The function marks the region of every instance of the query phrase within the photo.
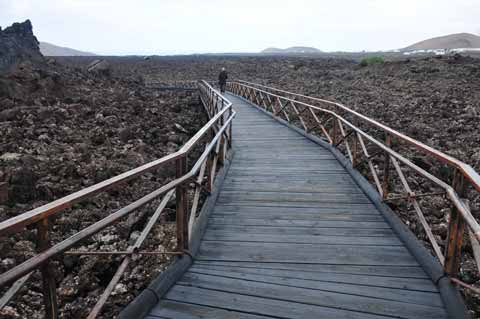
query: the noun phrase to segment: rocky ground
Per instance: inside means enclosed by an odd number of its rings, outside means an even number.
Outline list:
[[[465,161],[480,172],[480,132],[478,128],[480,109],[480,60],[462,56],[393,61],[361,67],[357,61],[340,59],[257,57],[187,56],[183,57],[121,58],[106,58],[112,67],[111,78],[94,77],[83,71],[93,58],[59,58],[52,62],[47,73],[37,72],[34,80],[21,72],[14,81],[26,82],[24,86],[6,90],[17,94],[15,98],[3,99],[0,120],[3,134],[0,138],[0,180],[9,180],[13,190],[9,205],[0,206],[0,218],[4,219],[168,153],[183,143],[205,121],[195,97],[183,94],[149,91],[142,85],[153,78],[160,81],[215,79],[221,67],[226,67],[230,77],[254,81],[297,92],[341,102],[427,144]],[[83,257],[59,259],[59,294],[63,307],[63,318],[81,318],[92,304],[114,271],[119,259]],[[123,205],[120,200],[131,200],[163,183],[172,172],[159,171],[145,176],[140,182],[141,187],[133,184],[76,207],[55,221],[55,240],[63,238]],[[164,267],[163,260],[147,257],[144,263],[135,264],[110,300],[103,316],[108,319],[145,286],[145,282]],[[124,249],[129,240],[142,227],[142,217],[106,231],[82,245],[97,249]],[[2,241],[2,272],[33,253],[34,231],[30,229],[25,236]],[[444,244],[448,214],[447,203],[440,197],[421,201],[428,219],[440,244]],[[25,291],[11,306],[19,314],[18,318],[39,316],[35,310],[41,303],[40,287],[38,283]],[[153,249],[173,249],[173,228],[167,215],[146,244]],[[392,206],[420,239],[425,240],[425,236],[413,211],[407,203],[400,202]],[[478,286],[478,271],[473,267],[471,249],[466,245],[461,279]],[[445,179],[452,179],[449,171],[410,150],[405,151],[413,160]],[[409,180],[416,189],[427,192],[435,189],[409,173]],[[465,292],[470,309],[479,317],[479,300],[477,295]],[[478,196],[470,190],[471,208],[476,217],[480,217]],[[50,87],[47,94],[26,87]],[[154,272],[147,272],[155,264]]]
[[[23,63],[7,75],[0,78],[0,86],[3,90],[0,95],[0,182],[7,182],[9,199],[0,206],[0,222],[58,198],[178,150],[207,120],[196,93],[191,92],[153,91],[145,88],[142,79],[135,74],[126,72],[108,76],[89,73],[82,67],[60,64],[51,59],[48,65]],[[122,257],[64,256],[55,260],[55,276],[58,286],[57,294],[61,308],[61,318],[84,318],[110,280]],[[131,202],[161,186],[174,177],[174,168],[172,164],[75,206],[53,218],[52,242],[59,242]],[[133,262],[107,304],[101,318],[111,318],[140,292],[159,273],[169,264],[170,256],[144,256]],[[155,210],[157,201],[128,218],[85,241],[75,249],[124,251],[139,236],[147,217]],[[19,297],[0,312],[0,318],[43,318],[40,275],[35,273],[29,284],[20,292]],[[36,230],[30,229],[0,241],[0,273],[8,270],[34,254]],[[172,201],[141,249],[153,251],[171,251],[175,249],[174,205]]]

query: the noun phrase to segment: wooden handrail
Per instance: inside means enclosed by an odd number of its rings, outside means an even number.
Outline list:
[[[55,256],[65,251],[82,240],[91,236],[97,233],[103,229],[113,224],[118,220],[178,186],[190,181],[198,172],[202,163],[206,160],[211,151],[230,124],[236,114],[233,113],[212,140],[190,171],[181,177],[173,180],[165,185],[111,214],[107,217],[91,225],[72,236],[60,242],[43,252],[31,258],[10,270],[0,275],[0,287],[1,287],[19,278],[37,268],[43,263]]]
[[[230,111],[231,103],[222,96],[226,103],[223,109],[215,115],[191,138],[176,152],[116,176],[76,192],[14,217],[0,223],[0,237],[19,230],[27,226],[40,220],[72,206],[99,193],[115,186],[119,184],[130,180],[140,175],[150,171],[186,155],[199,141],[217,122],[225,114]],[[222,95],[212,88],[213,92],[221,96]],[[204,80],[201,83],[209,86]]]
[[[432,155],[443,163],[448,164],[460,170],[463,174],[471,183],[476,190],[480,192],[480,175],[469,165],[457,159],[431,147],[395,130],[348,107],[339,103],[305,95],[291,92],[259,84],[240,80],[236,81],[240,83],[245,83],[253,87],[262,87],[266,89],[285,94],[296,96],[337,107],[360,119],[365,122],[370,124],[399,139],[428,155]],[[269,92],[261,90],[267,94]]]
[[[190,182],[201,170],[205,171],[205,167],[208,158],[213,157],[215,163],[219,157],[218,150],[220,146],[225,148],[224,155],[232,143],[231,125],[235,115],[230,102],[204,80],[197,83],[201,99],[209,118],[208,122],[176,152],[74,193],[0,223],[0,237],[19,231],[31,224],[36,223],[41,241],[40,252],[18,265],[0,275],[0,288],[17,280],[15,284],[1,300],[2,306],[6,305],[28,278],[23,276],[29,274],[34,270],[40,268],[44,285],[44,295],[46,314],[46,318],[58,319],[58,309],[55,290],[55,281],[51,274],[50,259],[64,252],[81,241],[95,234],[157,198],[167,193],[161,203],[143,231],[141,237],[130,250],[138,248],[151,230],[175,190],[177,194],[177,250],[176,254],[181,254],[188,250],[189,227],[188,214],[185,205],[179,205],[179,196],[187,200],[188,193],[187,188]],[[173,161],[176,161],[178,167],[180,162],[185,170],[177,171],[176,178],[159,188],[67,238],[51,246],[49,240],[49,217],[57,213],[99,193]],[[130,256],[126,256],[115,275],[90,314],[88,318],[93,319],[99,314],[105,302],[128,265]],[[209,132],[213,133],[204,150],[188,172],[186,164],[187,156],[193,148],[197,146]],[[209,167],[209,180],[213,181],[216,174],[215,164]],[[193,200],[198,208],[199,195]],[[195,221],[191,219],[190,223]]]
[[[364,156],[368,164],[374,183],[384,200],[388,199],[389,162],[393,163],[397,174],[424,229],[440,262],[444,266],[445,272],[451,276],[457,276],[460,266],[460,259],[461,249],[464,233],[463,222],[469,227],[473,236],[480,241],[480,225],[473,215],[463,199],[465,195],[464,179],[469,180],[478,192],[480,188],[480,179],[478,173],[474,171],[472,167],[458,160],[392,129],[340,104],[244,81],[228,82],[228,88],[234,93],[243,97],[267,111],[275,110],[275,106],[282,106],[284,115],[287,122],[293,122],[288,114],[297,116],[305,130],[310,131],[303,116],[305,109],[299,112],[298,107],[309,109],[315,126],[321,128],[321,132],[332,147],[344,146],[344,150],[353,167],[358,160],[356,152],[352,152],[349,142],[349,138],[353,139],[353,143],[359,143]],[[420,176],[444,190],[440,194],[445,195],[451,202],[451,217],[449,221],[449,234],[444,256],[425,218],[416,194],[411,189],[409,183],[400,167],[399,163],[407,167]],[[407,158],[391,148],[390,141],[392,135],[410,146],[451,166],[455,172],[453,181],[451,186],[424,169],[413,163]],[[356,123],[366,123],[371,124],[385,133],[386,140],[383,142],[378,140],[338,113],[339,109],[355,116]],[[367,141],[385,155],[383,186],[378,176],[378,167],[373,162],[365,143]],[[296,96],[338,107],[337,109],[325,108],[300,101],[294,98]],[[320,117],[334,118],[334,121],[321,121]],[[272,116],[280,117],[278,109]],[[327,116],[317,116],[315,112],[321,113]],[[351,132],[346,133],[344,126]],[[331,125],[330,132],[326,125]],[[286,110],[289,105],[292,110]]]

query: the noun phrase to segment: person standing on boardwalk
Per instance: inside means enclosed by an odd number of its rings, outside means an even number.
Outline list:
[[[223,66],[219,75],[219,84],[221,93],[224,93],[225,91],[226,84],[228,77],[228,75],[224,67]]]

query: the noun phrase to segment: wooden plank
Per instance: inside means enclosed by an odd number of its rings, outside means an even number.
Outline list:
[[[275,145],[284,142],[292,144],[298,143],[300,145],[311,145],[315,143],[307,139],[299,134],[281,130],[275,130],[274,128],[258,129],[254,128],[250,128],[250,131],[246,130],[242,131],[237,129],[237,135],[240,135],[244,138],[240,139],[236,139],[234,143],[247,143],[251,142],[253,144],[257,143],[262,144],[268,144]]]
[[[260,211],[269,211],[273,210],[281,212],[286,211],[292,211],[313,212],[321,212],[322,210],[343,211],[348,212],[357,213],[368,211],[368,212],[375,211],[375,206],[370,203],[366,204],[362,204],[334,203],[324,202],[326,203],[317,203],[313,205],[308,203],[296,203],[292,205],[291,204],[277,203],[271,203],[267,205],[264,205],[260,203],[252,203],[249,205],[242,205],[237,206],[229,204],[223,204],[217,203],[216,208],[220,209],[240,211],[238,210],[247,210],[254,209]]]
[[[249,180],[248,175],[246,178],[240,179],[230,177],[224,184],[222,191],[227,192],[237,191],[250,192],[269,192],[318,193],[322,192],[351,193],[362,193],[358,187],[349,181],[340,180],[332,185],[332,183],[325,179],[311,180],[303,182],[300,180],[288,180],[288,176],[282,179],[280,175],[273,178],[268,177],[265,179],[261,176],[252,176]]]
[[[283,131],[277,130],[277,131],[270,129],[267,131],[270,132],[277,133],[267,137],[263,135],[253,134],[251,133],[256,133],[255,130],[246,131],[245,129],[244,138],[239,140],[237,138],[236,142],[245,143],[264,143],[275,144],[284,142],[305,144],[306,145],[310,145],[315,142],[313,142],[307,139],[301,135],[296,133],[292,133],[288,131]],[[241,131],[237,133],[242,134]]]
[[[370,200],[361,192],[349,192],[349,190],[337,189],[331,189],[330,192],[294,192],[284,191],[266,190],[260,191],[238,190],[222,191],[220,194],[220,198],[234,200],[244,200],[244,198],[254,201],[256,200],[265,201],[278,201],[280,198],[280,201],[321,201],[330,198],[336,201],[346,200],[357,201],[361,201],[358,203],[370,203]]]
[[[222,309],[178,302],[168,301],[161,301],[154,310],[155,316],[150,316],[144,319],[148,319],[166,318],[171,319],[199,319],[203,318],[216,319],[267,319],[271,317],[262,316],[233,311],[230,311]]]
[[[234,193],[257,192],[277,192],[300,193],[340,193],[340,192],[356,194],[363,194],[359,188],[353,185],[336,185],[332,186],[328,185],[306,185],[298,183],[282,184],[284,183],[266,183],[258,182],[254,184],[244,183],[227,183],[222,189],[222,194]]]
[[[280,243],[251,243],[243,242],[227,243],[211,242],[206,241],[201,244],[197,260],[204,260],[244,261],[283,262],[325,263],[330,264],[373,265],[393,265],[416,266],[418,264],[407,250],[403,247],[364,246],[354,245],[350,246],[336,245],[322,245],[302,244]]]
[[[384,217],[375,212],[369,213],[329,212],[317,213],[305,213],[301,210],[297,211],[287,211],[279,212],[275,210],[272,210],[264,212],[260,212],[257,210],[252,210],[230,211],[216,209],[211,216],[214,217],[240,217],[254,219],[268,219],[270,218],[284,220],[303,220],[316,221],[320,220],[355,221],[362,221],[366,222],[375,221],[384,221]]]
[[[238,170],[259,170],[263,169],[284,170],[293,168],[298,171],[307,170],[324,170],[327,168],[343,168],[339,163],[334,161],[330,159],[326,159],[311,161],[298,160],[297,163],[292,163],[292,160],[289,159],[285,160],[279,159],[274,162],[273,161],[269,163],[261,161],[254,162],[250,162],[240,161],[235,163],[234,168]],[[300,167],[295,167],[297,165]]]
[[[191,286],[206,289],[212,289],[226,292],[252,296],[262,297],[267,296],[272,299],[287,301],[353,311],[379,315],[394,316],[398,318],[429,319],[447,318],[445,310],[441,308],[429,306],[413,304],[360,296],[350,295],[332,292],[288,286],[252,281],[201,274],[186,273],[178,283],[185,286]]]
[[[286,206],[274,204],[270,206],[260,206],[253,202],[251,205],[246,205],[238,206],[226,204],[217,204],[214,211],[220,213],[226,213],[228,212],[246,214],[251,213],[255,214],[260,213],[297,214],[309,214],[313,215],[334,214],[338,215],[342,214],[359,215],[374,215],[381,216],[380,212],[378,212],[372,204],[347,204],[337,205],[340,207],[335,207],[334,203],[322,203],[317,206],[319,207],[311,206],[302,206],[298,207],[294,206]]]
[[[246,171],[242,172],[233,170],[229,172],[229,177],[235,177],[242,176],[240,177],[253,176],[260,178],[269,177],[273,176],[278,178],[289,179],[290,177],[299,179],[318,178],[321,176],[325,176],[324,179],[331,178],[331,182],[334,183],[337,174],[348,174],[340,170],[309,171],[301,172],[296,172],[293,170],[280,172],[278,171],[274,172],[268,171]]]
[[[321,151],[319,151],[318,146],[314,145],[307,145],[295,143],[284,143],[280,142],[276,145],[271,143],[255,143],[235,141],[233,145],[235,149],[241,152],[253,152],[260,151],[258,152],[273,151],[279,154],[283,154],[287,155],[289,151],[301,152],[305,152],[308,154],[325,154]]]
[[[303,159],[320,159],[331,160],[325,157],[326,153],[320,152],[315,151],[315,152],[304,150],[300,152],[293,150],[271,149],[257,149],[251,150],[237,149],[235,159],[242,160],[261,160],[269,158],[269,159],[290,160],[297,162]]]
[[[278,129],[278,124],[273,121],[254,120],[250,121],[241,121],[243,122],[237,121],[239,122],[234,123],[234,129],[235,129],[241,132],[250,129],[252,133],[263,130],[268,129],[274,129],[274,128]]]
[[[316,201],[316,199],[332,197],[335,198],[345,198],[353,200],[357,200],[370,202],[363,192],[353,191],[350,194],[350,190],[336,189],[332,189],[328,192],[299,192],[281,191],[269,190],[268,189],[261,191],[237,190],[223,190],[220,194],[220,198],[229,199],[235,199],[252,198],[252,200],[271,200],[276,201],[279,197],[285,200],[281,201]]]
[[[294,162],[302,163],[303,162],[310,164],[315,164],[321,165],[324,161],[328,162],[334,160],[330,156],[323,154],[305,154],[303,153],[296,156],[293,154],[283,154],[279,152],[274,152],[270,154],[264,154],[257,152],[253,154],[248,156],[242,152],[242,154],[237,153],[235,154],[239,156],[235,156],[233,162],[237,165],[272,164]]]
[[[271,125],[277,127],[277,128],[282,126],[279,126],[277,121],[270,117],[264,117],[266,116],[260,113],[241,112],[240,110],[239,116],[238,118],[242,120],[237,121],[235,127],[240,128],[242,124],[243,125],[247,125],[249,124],[256,123],[266,125]]]
[[[384,221],[363,222],[359,221],[352,221],[324,220],[320,221],[302,220],[298,220],[272,219],[274,218],[266,219],[253,219],[242,217],[226,216],[228,217],[209,217],[209,225],[229,225],[252,226],[261,226],[284,227],[305,227],[310,228],[314,227],[319,228],[360,228],[383,229],[390,229],[390,226]]]
[[[223,206],[227,206],[227,205],[240,207],[242,206],[249,207],[253,206],[258,207],[273,207],[277,208],[284,207],[309,208],[325,207],[329,207],[334,204],[340,208],[348,208],[357,205],[361,205],[365,203],[338,202],[334,201],[316,202],[266,202],[254,201],[256,202],[248,201],[234,201],[236,202],[230,201],[232,202],[226,202],[218,203]]]
[[[260,315],[270,316],[276,318],[290,318],[294,319],[317,318],[356,319],[385,319],[385,317],[345,310],[312,305],[252,296],[211,290],[194,287],[188,287],[177,285],[171,289],[167,296],[168,300],[197,304],[205,306],[216,307],[234,311],[246,311]],[[156,315],[157,309],[153,308],[151,315]]]
[[[256,175],[250,176],[246,176],[242,174],[233,174],[229,173],[226,178],[225,183],[227,185],[232,182],[264,182],[289,183],[302,184],[302,183],[306,185],[311,184],[315,185],[321,182],[326,182],[325,186],[326,185],[337,184],[341,183],[351,185],[355,185],[352,180],[350,176],[345,173],[341,173],[335,172],[336,173],[305,176],[287,176],[289,177],[274,175],[270,175],[260,176]]]
[[[326,164],[319,166],[320,165],[306,166],[297,167],[289,166],[270,166],[266,165],[264,166],[260,165],[250,166],[244,166],[242,167],[235,164],[232,168],[232,174],[243,172],[263,172],[267,171],[271,174],[280,174],[291,173],[292,169],[296,174],[305,175],[311,173],[315,174],[316,173],[326,171],[338,171],[342,172],[344,171],[343,167],[338,164],[331,164]]]
[[[330,163],[335,160],[327,157],[311,158],[300,158],[296,159],[288,158],[261,158],[253,157],[249,158],[243,157],[245,158],[235,159],[235,166],[237,167],[258,166],[275,167],[282,166],[286,166],[291,167],[292,161],[300,163],[305,166],[310,167],[320,166],[327,163]]]
[[[338,245],[357,245],[380,246],[403,246],[403,243],[397,238],[393,236],[387,237],[360,237],[332,236],[310,235],[278,235],[258,234],[246,233],[226,232],[215,230],[217,231],[207,231],[202,239],[205,241],[232,242],[248,242],[283,243],[325,244]]]
[[[260,178],[256,178],[254,181],[242,180],[230,180],[225,182],[222,192],[226,193],[235,191],[252,192],[281,192],[304,193],[322,193],[320,192],[330,193],[334,192],[339,193],[362,193],[362,191],[355,185],[347,181],[341,181],[333,185],[327,181],[323,180],[308,182],[307,183],[300,181],[283,181],[277,178],[270,181],[265,181]]]
[[[390,229],[376,229],[366,228],[362,229],[354,228],[325,228],[303,227],[283,227],[261,226],[251,226],[229,225],[209,225],[207,229],[213,231],[236,232],[240,232],[252,234],[263,234],[286,235],[314,235],[333,236],[368,237],[391,236],[395,233]]]
[[[278,128],[278,123],[277,123],[273,120],[269,121],[259,120],[252,121],[254,120],[250,121],[241,121],[243,122],[238,121],[238,122],[234,124],[234,128],[237,129],[243,130],[247,129],[251,129],[253,133],[256,129],[274,128]]]
[[[328,171],[317,170],[315,169],[310,172],[298,172],[297,174],[293,174],[286,172],[277,172],[277,174],[257,172],[257,174],[252,174],[252,172],[247,170],[243,174],[238,171],[229,172],[228,180],[241,181],[256,180],[262,182],[275,182],[283,184],[291,182],[295,182],[296,184],[300,184],[304,183],[306,185],[313,182],[322,182],[329,186],[334,186],[340,183],[347,185],[351,185],[356,186],[349,176],[343,171],[336,170]]]
[[[231,167],[235,170],[262,170],[264,169],[269,170],[271,169],[280,172],[290,169],[293,169],[298,172],[311,171],[324,171],[330,169],[334,169],[338,170],[341,169],[341,171],[345,172],[344,168],[340,164],[329,159],[323,159],[319,161],[312,162],[312,161],[303,163],[302,160],[292,160],[288,159],[284,160],[280,159],[274,163],[270,163],[254,162],[254,166],[252,163],[245,162],[241,163],[236,163]],[[256,159],[253,156],[252,159]]]
[[[251,147],[260,146],[272,146],[274,147],[278,145],[285,146],[305,146],[310,147],[315,146],[316,149],[319,146],[313,142],[307,140],[303,137],[299,136],[291,136],[289,137],[275,137],[259,139],[258,138],[252,139],[253,138],[242,139],[238,139],[235,141],[235,145],[240,147],[245,146],[253,146]]]
[[[358,274],[338,273],[323,271],[303,271],[303,264],[292,264],[291,269],[277,269],[261,268],[265,265],[262,264],[257,268],[237,266],[225,266],[213,264],[202,264],[200,261],[192,266],[189,271],[195,271],[195,269],[207,269],[227,272],[228,273],[235,273],[248,274],[262,276],[272,276],[284,278],[292,278],[310,281],[318,281],[339,283],[365,286],[364,289],[370,289],[367,287],[380,287],[434,293],[439,293],[430,278],[407,278],[397,277],[396,273],[390,272],[388,276],[380,276],[372,274]],[[395,268],[390,269],[395,270]]]
[[[261,150],[269,149],[267,150],[274,149],[281,149],[282,151],[290,149],[306,150],[310,150],[314,152],[318,152],[318,146],[312,142],[311,143],[307,143],[301,140],[295,140],[291,141],[287,140],[280,140],[268,142],[269,141],[256,141],[258,142],[237,140],[233,143],[235,148],[244,149],[263,149]]]
[[[256,161],[269,160],[273,161],[278,159],[281,160],[307,160],[311,161],[324,159],[329,160],[334,159],[333,155],[330,153],[316,152],[312,154],[302,154],[304,153],[296,154],[274,154],[265,152],[252,154],[248,153],[242,153],[236,153],[232,163],[235,163],[245,161]]]
[[[228,268],[222,267],[207,267],[198,265],[191,268],[188,273],[203,274],[254,281],[296,287],[342,293],[376,298],[437,307],[443,307],[443,303],[440,295],[430,280],[418,279],[414,280],[410,279],[408,280],[389,277],[381,277],[363,276],[363,281],[357,282],[344,280],[345,275],[341,275],[342,282],[335,281],[335,276],[316,276],[317,274],[288,271]]]
[[[268,144],[252,144],[235,140],[233,142],[233,147],[240,151],[244,153],[245,156],[255,157],[257,152],[260,154],[274,153],[286,155],[293,155],[287,151],[298,151],[292,154],[311,155],[309,156],[318,155],[325,155],[329,154],[329,152],[315,144],[311,145],[296,145],[292,143],[283,147],[281,143],[278,143],[278,145]],[[260,135],[262,133],[255,133]]]
[[[234,123],[233,129],[239,133],[251,133],[248,135],[252,136],[252,133],[255,133],[261,131],[273,131],[288,132],[289,130],[285,128],[279,126],[278,123],[267,122],[257,121],[258,122],[244,123],[239,123],[241,122]],[[290,131],[290,132],[295,133],[297,132]],[[240,119],[240,115],[236,115],[239,117]]]
[[[405,266],[351,265],[340,265],[292,263],[264,263],[244,261],[245,262],[225,261],[210,261],[198,260],[193,264],[211,267],[221,266],[228,267],[242,268],[265,269],[292,270],[298,273],[306,272],[335,273],[342,274],[365,275],[377,277],[414,278],[420,278],[430,280],[430,278],[420,266]]]
[[[249,132],[244,136],[248,136],[248,137],[241,139],[236,139],[237,143],[239,141],[247,143],[274,143],[288,141],[301,141],[301,142],[305,141],[305,138],[299,134],[293,133],[290,134],[287,130],[285,133],[289,133],[288,135],[279,136],[279,134],[272,134],[272,137],[265,137],[264,135],[258,136],[252,136],[251,132]]]
[[[352,203],[350,204],[359,203],[370,203],[370,200],[363,194],[352,194],[330,193],[321,193],[317,194],[313,193],[270,193],[265,192],[261,193],[255,193],[239,195],[230,195],[221,193],[218,199],[218,203],[228,203],[232,204],[239,203],[253,203],[260,202],[268,204],[285,203],[309,203],[312,205],[323,202],[344,203]]]

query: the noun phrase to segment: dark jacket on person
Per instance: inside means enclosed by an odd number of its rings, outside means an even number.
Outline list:
[[[219,84],[226,84],[226,82],[228,78],[227,72],[224,70],[220,72],[219,77]]]

